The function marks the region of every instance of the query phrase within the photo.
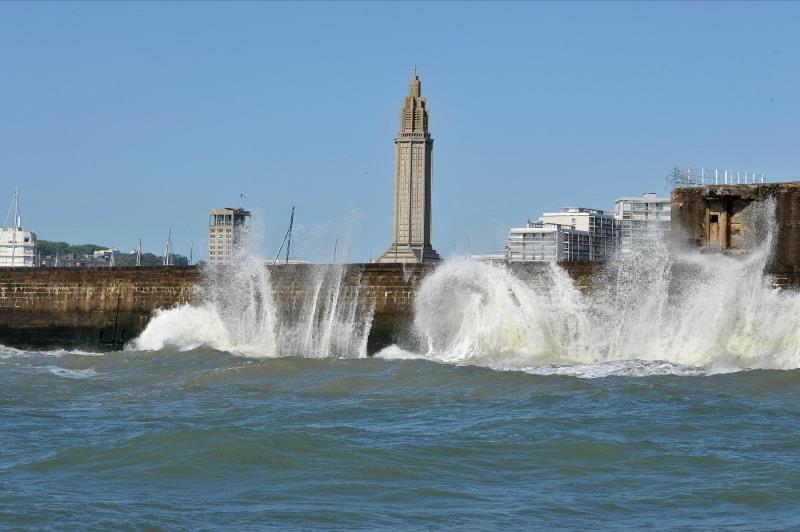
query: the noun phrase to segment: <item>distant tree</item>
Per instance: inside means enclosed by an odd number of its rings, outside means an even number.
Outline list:
[[[74,254],[80,258],[92,255],[95,251],[109,249],[109,246],[102,246],[94,244],[88,244],[74,245],[61,241],[57,241],[37,240],[38,253],[43,257],[61,255]],[[115,264],[118,266],[135,266],[136,262],[136,257],[135,253],[119,253],[115,255]],[[162,266],[164,261],[162,256],[156,255],[152,253],[142,253],[141,258],[141,266]],[[180,266],[187,266],[189,261],[187,257],[177,254],[173,254],[172,259],[173,265]]]
[[[141,266],[146,267],[159,266],[163,266],[163,256],[159,256],[152,253],[142,253],[141,258]],[[135,266],[136,260],[136,255],[127,253],[123,254],[119,254],[115,256],[115,262],[117,266]],[[188,258],[177,254],[173,254],[173,265],[180,266],[188,265]]]
[[[101,246],[93,244],[72,245],[66,242],[60,241],[37,240],[37,247],[38,251],[41,256],[50,256],[70,254],[74,254],[80,257],[93,254],[96,250],[109,249],[108,246]]]

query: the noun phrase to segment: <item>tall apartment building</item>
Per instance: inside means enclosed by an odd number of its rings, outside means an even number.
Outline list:
[[[670,232],[671,206],[670,198],[659,197],[654,193],[646,193],[639,197],[623,197],[615,200],[614,215],[618,250],[620,254],[629,254],[633,251],[647,249],[655,239],[662,239]]]
[[[588,231],[580,230],[570,225],[566,225],[528,221],[526,227],[510,229],[507,242],[507,262],[550,261],[589,261],[591,256],[591,237]]]
[[[224,208],[209,210],[208,249],[208,261],[213,264],[228,263],[235,257],[235,252],[244,246],[249,247],[250,241],[250,233],[249,220],[251,212],[241,208]]]
[[[579,260],[599,261],[611,259],[614,252],[614,218],[612,214],[603,210],[579,207],[571,207],[569,208],[562,208],[560,212],[554,213],[545,213],[539,218],[539,222],[546,224],[555,224],[571,227],[579,231],[583,231],[589,233],[589,241],[588,258]]]

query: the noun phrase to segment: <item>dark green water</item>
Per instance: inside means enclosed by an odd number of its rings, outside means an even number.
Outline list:
[[[761,370],[709,376],[613,376],[589,379],[453,366],[418,360],[249,359],[211,350],[113,353],[99,356],[63,353],[40,354],[0,348],[0,527],[105,528],[407,528],[614,528],[618,527],[788,529],[800,526],[800,371]]]

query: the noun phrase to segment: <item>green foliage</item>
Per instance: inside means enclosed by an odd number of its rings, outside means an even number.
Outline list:
[[[74,254],[80,257],[90,255],[95,251],[109,248],[92,244],[72,245],[66,242],[57,241],[37,240],[37,248],[41,256],[55,256],[57,252],[59,255]]]
[[[163,266],[163,256],[158,256],[151,253],[142,253],[141,258],[141,266]],[[117,266],[135,266],[136,260],[135,254],[126,254],[119,254],[115,256],[115,262]],[[173,265],[180,266],[188,265],[188,258],[177,254],[173,254]]]
[[[57,241],[38,240],[37,245],[38,251],[42,257],[50,256],[55,257],[57,254],[63,257],[68,254],[74,254],[78,257],[83,258],[94,253],[94,251],[109,249],[109,246],[101,246],[93,244],[72,245],[66,242]],[[141,262],[141,266],[163,266],[163,257],[150,253],[142,253]],[[119,253],[115,255],[115,264],[118,266],[135,266],[136,258],[135,254],[127,253]],[[173,264],[177,266],[183,266],[188,265],[188,258],[178,254],[173,254]]]

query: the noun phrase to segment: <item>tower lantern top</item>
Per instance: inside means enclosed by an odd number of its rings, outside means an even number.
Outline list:
[[[400,113],[400,136],[412,134],[428,137],[428,113],[425,100],[421,95],[421,82],[416,70],[416,65],[414,65],[412,77],[409,83],[409,93],[405,100]]]
[[[413,72],[412,77],[409,83],[409,97],[416,98],[421,98],[421,82],[417,74],[416,63],[413,67]]]

